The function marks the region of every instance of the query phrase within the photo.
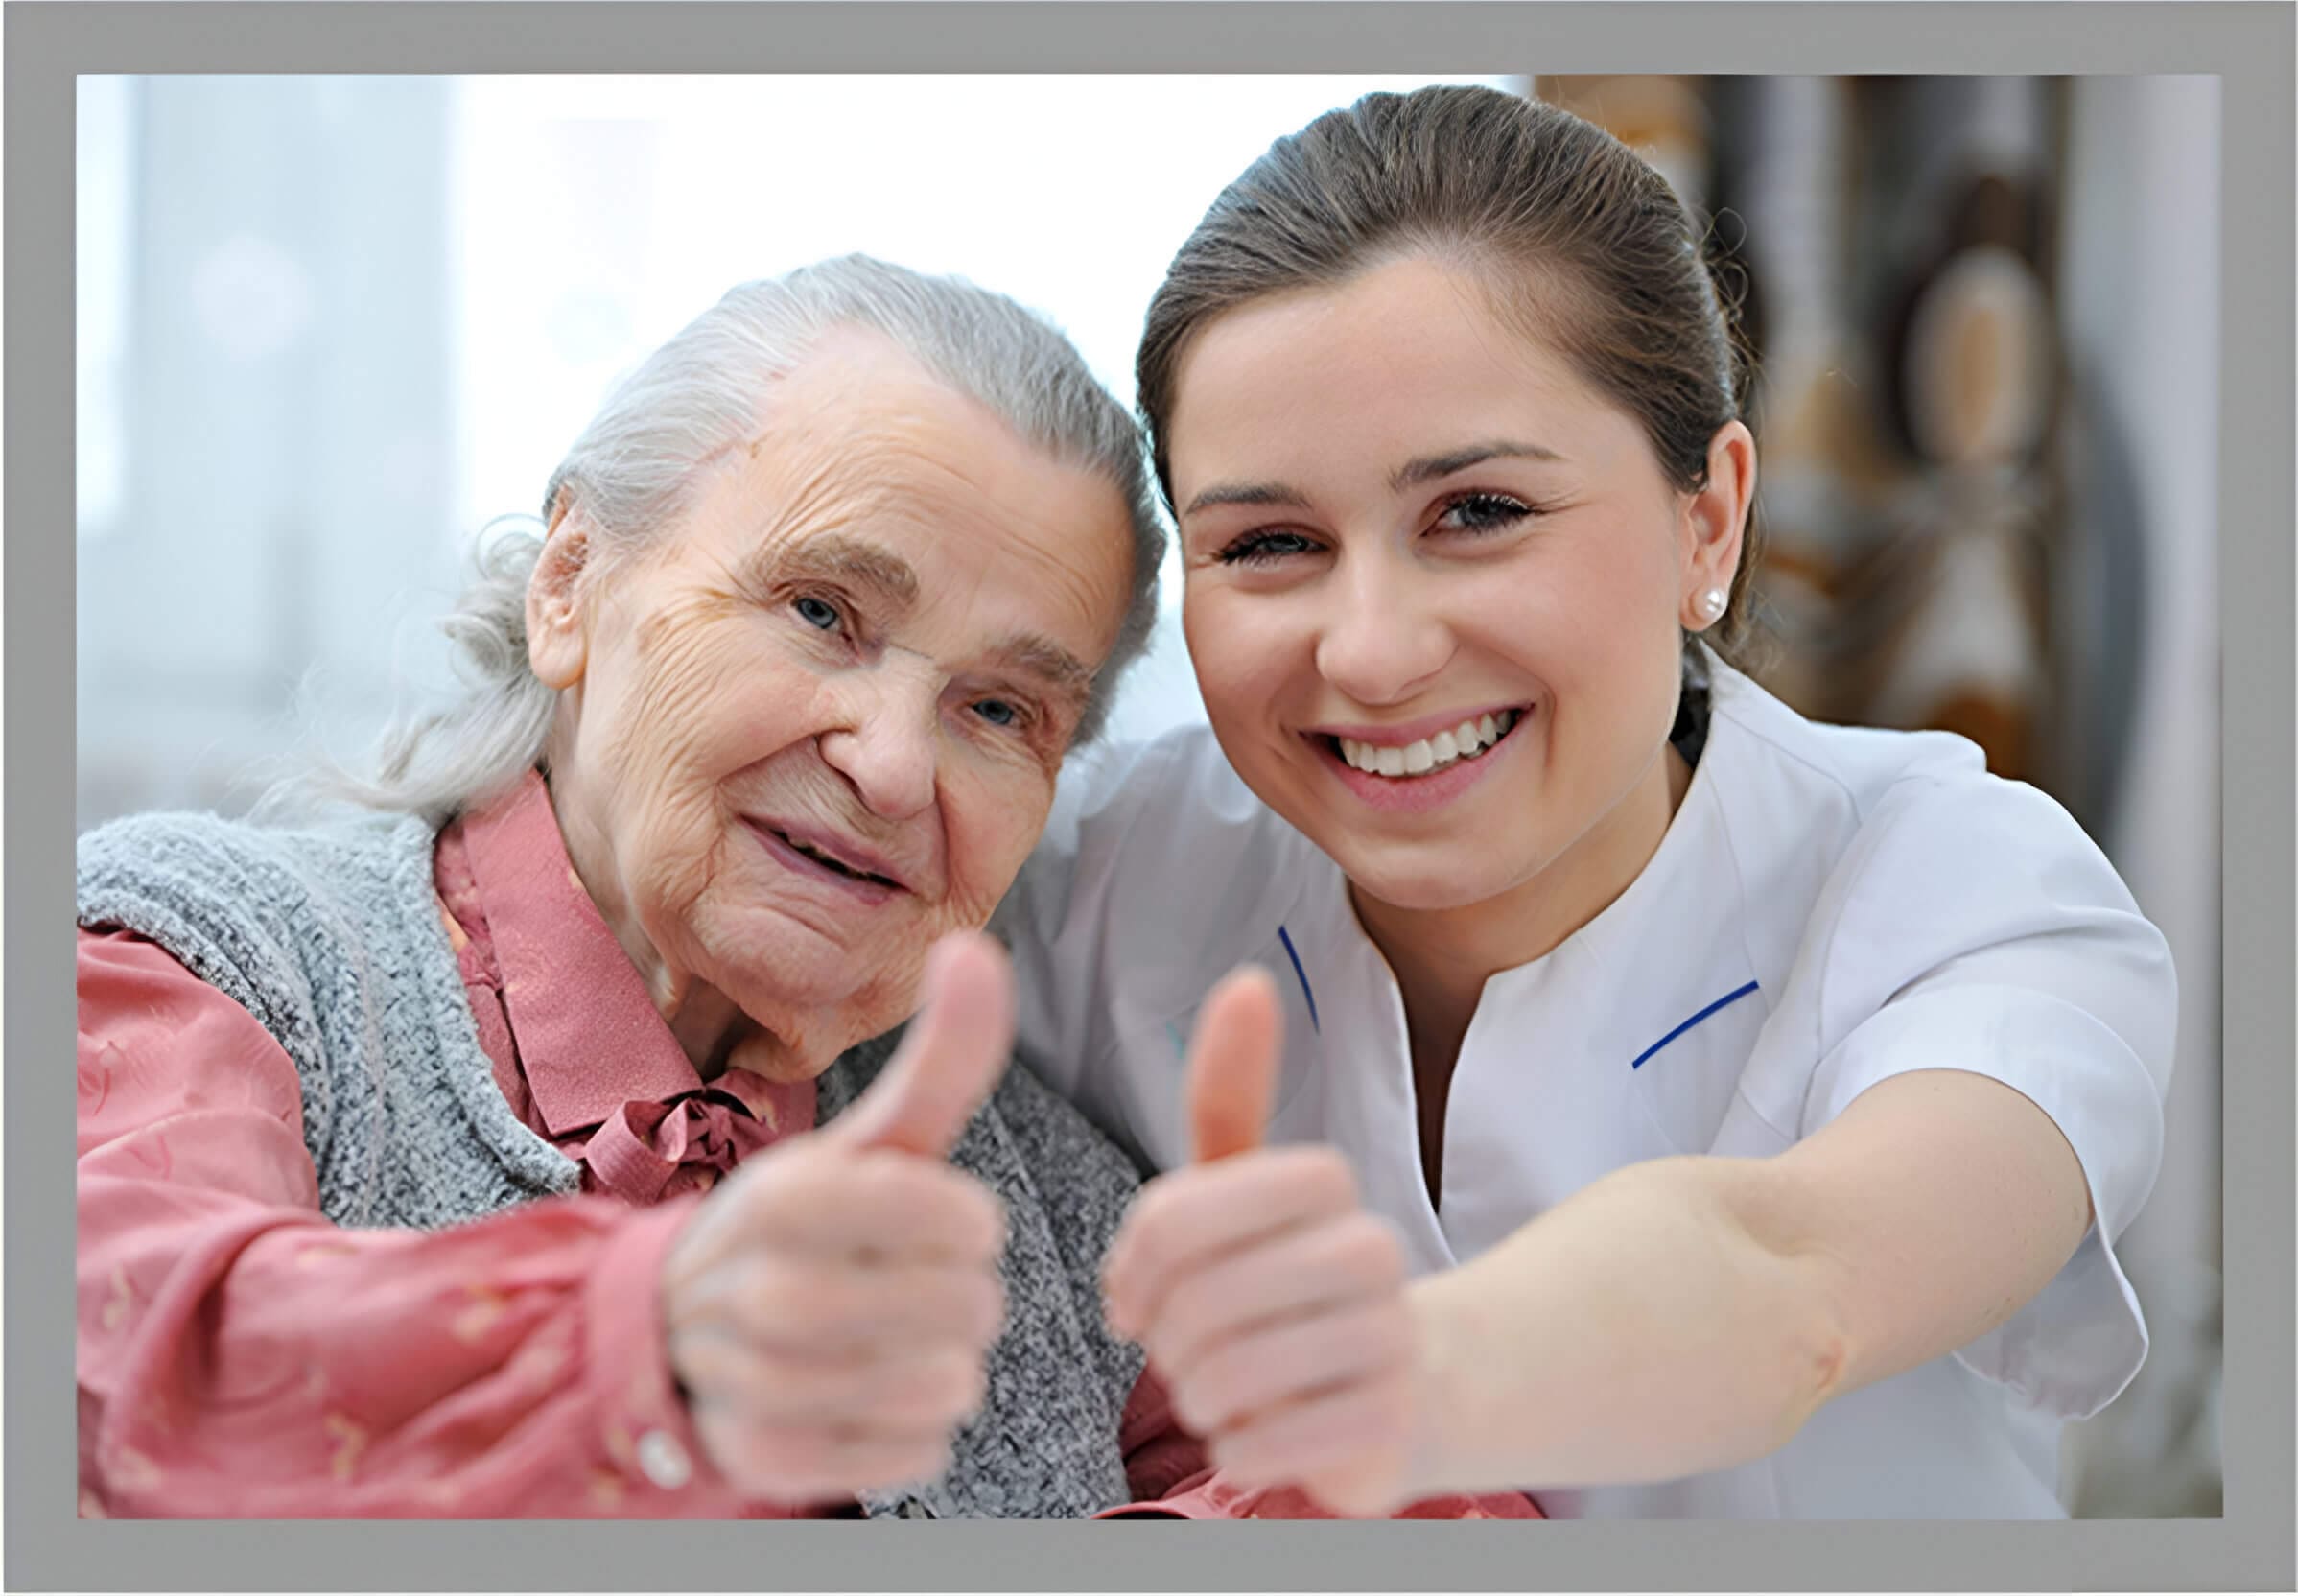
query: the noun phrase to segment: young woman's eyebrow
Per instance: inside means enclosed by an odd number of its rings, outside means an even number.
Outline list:
[[[1506,440],[1493,440],[1466,446],[1442,455],[1418,458],[1402,465],[1389,476],[1389,486],[1394,493],[1429,482],[1495,458],[1526,458],[1548,462],[1560,462],[1564,457],[1544,446],[1534,443]]]
[[[1416,458],[1391,473],[1387,482],[1392,492],[1401,492],[1493,458],[1523,458],[1560,463],[1562,455],[1537,443],[1500,439],[1472,444],[1440,455]],[[1280,482],[1214,483],[1192,498],[1181,513],[1185,516],[1217,506],[1239,505],[1306,508],[1308,499],[1298,489]]]
[[[1226,505],[1278,506],[1292,508],[1305,508],[1308,501],[1300,491],[1283,483],[1264,482],[1260,483],[1217,483],[1195,495],[1182,512],[1184,517],[1210,508]]]

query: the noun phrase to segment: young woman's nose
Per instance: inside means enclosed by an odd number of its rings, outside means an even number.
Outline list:
[[[850,783],[871,813],[887,820],[906,819],[924,810],[934,801],[940,738],[938,691],[934,685],[898,669],[881,669],[870,684],[856,684],[849,689],[844,725],[817,739],[823,760]]]
[[[1315,657],[1320,674],[1354,701],[1372,708],[1405,701],[1448,663],[1455,648],[1451,633],[1433,600],[1412,575],[1383,563],[1365,561],[1336,574],[1337,579],[1328,586],[1329,605],[1321,620]]]

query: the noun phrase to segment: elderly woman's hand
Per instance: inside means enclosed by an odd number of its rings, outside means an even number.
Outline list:
[[[1012,1041],[1011,976],[1000,951],[986,937],[966,934],[938,944],[926,971],[926,1005],[875,1086],[830,1126],[762,1154],[704,1201],[671,1247],[659,1286],[669,1357],[707,1451],[730,1482],[758,1496],[786,1501],[819,1500],[934,1477],[947,1466],[951,1431],[980,1406],[987,1350],[1002,1328],[1003,1208],[987,1188],[942,1160],[1003,1070]]]

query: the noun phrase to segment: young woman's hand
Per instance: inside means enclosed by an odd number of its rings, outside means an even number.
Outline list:
[[[1106,1262],[1105,1287],[1112,1328],[1141,1343],[1168,1387],[1180,1421],[1208,1442],[1214,1465],[1239,1486],[1299,1485],[1339,1514],[1380,1515],[1414,1500],[1425,1444],[1420,1339],[1408,1301],[1403,1245],[1391,1225],[1361,1208],[1352,1172],[1340,1152],[1325,1146],[1262,1148],[1278,1063],[1280,1021],[1275,987],[1264,971],[1232,974],[1208,998],[1193,1039],[1187,1073],[1194,1163],[1150,1182],[1137,1199]]]
[[[1003,1209],[992,1191],[943,1160],[1003,1069],[1013,1038],[1011,975],[998,950],[984,937],[948,939],[927,962],[926,1007],[871,1090],[831,1125],[757,1156],[701,1203],[671,1246],[658,1286],[669,1359],[707,1453],[736,1487],[754,1496],[801,1503],[934,1477],[946,1467],[951,1432],[979,1407],[985,1388],[985,1353],[1000,1332],[1004,1307],[998,1266],[1004,1239]]]

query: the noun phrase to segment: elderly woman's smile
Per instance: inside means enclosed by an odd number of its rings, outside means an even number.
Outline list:
[[[943,384],[881,335],[839,329],[774,387],[772,425],[701,472],[682,521],[638,554],[601,554],[577,496],[555,520],[529,597],[529,651],[537,675],[563,693],[547,758],[553,802],[577,872],[698,1064],[712,1068],[742,1033],[744,1067],[784,1079],[807,1074],[905,1016],[926,950],[943,933],[984,922],[1039,834],[1064,755],[1127,608],[1131,550],[1127,505],[1105,478],[1050,458],[978,402]]]
[[[777,857],[804,873],[809,870],[847,884],[847,890],[866,904],[883,903],[896,892],[910,890],[902,880],[890,874],[891,867],[877,854],[851,846],[808,828],[780,825],[771,820],[744,816]]]

